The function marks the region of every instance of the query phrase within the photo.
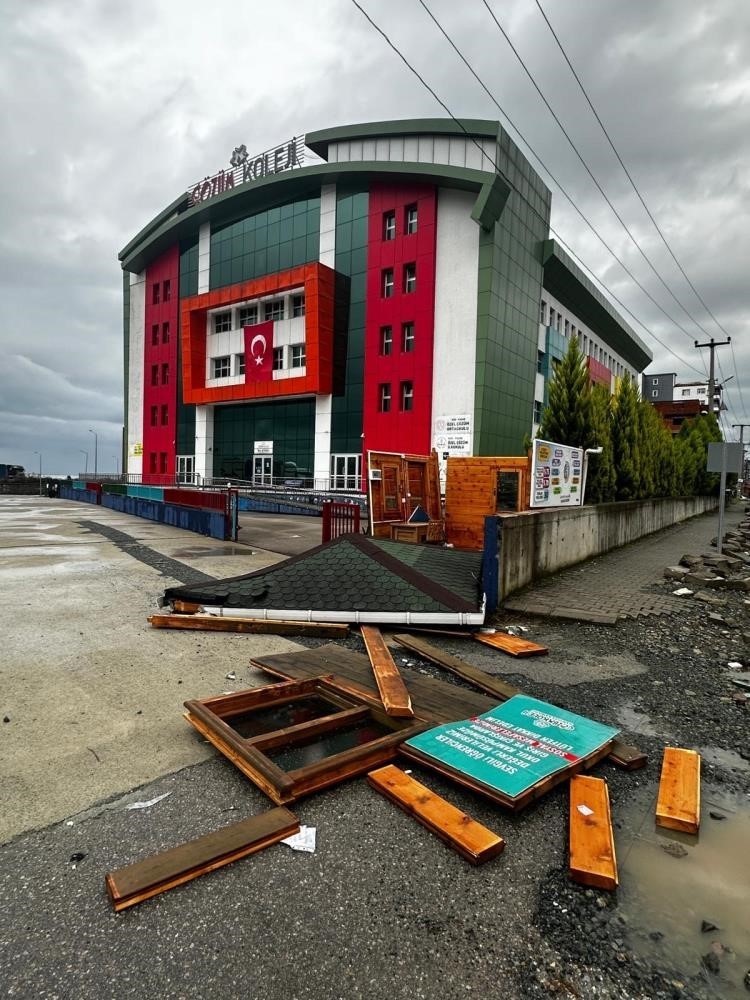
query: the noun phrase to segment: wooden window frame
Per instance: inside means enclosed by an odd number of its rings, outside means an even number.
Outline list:
[[[332,675],[321,675],[307,680],[283,682],[201,700],[185,701],[186,720],[278,805],[290,803],[303,796],[360,774],[395,758],[399,747],[404,741],[429,728],[429,723],[393,718],[335,683]],[[287,772],[263,751],[302,744],[366,719],[390,731],[375,739]],[[245,738],[232,728],[231,719],[257,709],[265,709],[316,696],[332,704],[330,713],[307,722]]]

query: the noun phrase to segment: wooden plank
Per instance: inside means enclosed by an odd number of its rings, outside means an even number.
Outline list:
[[[400,645],[408,649],[417,655],[453,673],[476,686],[500,702],[504,701],[517,694],[521,693],[519,689],[491,675],[460,658],[444,652],[421,638],[405,634],[398,634],[393,637]]]
[[[339,638],[345,636],[350,628],[346,624],[265,620],[198,614],[158,614],[147,617],[153,628],[212,631],[259,634],[302,635],[329,638]]]
[[[115,911],[120,911],[258,851],[299,831],[299,820],[285,808],[279,807],[219,830],[177,847],[109,873],[104,877]]]
[[[368,773],[368,782],[378,791],[414,818],[460,854],[469,862],[476,865],[487,861],[501,853],[506,845],[503,839],[393,765]]]
[[[664,753],[656,810],[656,824],[663,827],[690,833],[698,833],[700,822],[700,755],[695,751],[686,749],[666,747]]]
[[[172,604],[174,611],[179,614],[191,615],[199,611],[202,606],[200,603],[180,600],[173,600]]]
[[[647,765],[648,761],[648,756],[635,746],[626,744],[619,740],[615,740],[612,745],[609,756],[610,762],[626,770],[637,770]]]
[[[526,657],[538,655],[545,655],[549,653],[549,648],[518,637],[501,632],[491,634],[485,633],[474,633],[474,639],[482,643],[496,648],[509,655],[516,657]]]
[[[602,889],[615,890],[618,884],[617,864],[611,818],[607,781],[590,776],[578,775],[570,780],[569,851],[569,871],[572,879],[582,884]]]
[[[361,625],[361,632],[383,705],[388,715],[405,718],[412,718],[414,714],[409,693],[378,628],[374,626]]]

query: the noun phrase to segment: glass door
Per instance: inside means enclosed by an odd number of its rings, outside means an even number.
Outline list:
[[[272,485],[272,456],[268,455],[255,455],[253,461],[253,478],[252,480],[255,485]]]
[[[195,460],[193,455],[176,455],[176,470],[178,483],[188,484],[192,484],[195,480],[194,464]]]

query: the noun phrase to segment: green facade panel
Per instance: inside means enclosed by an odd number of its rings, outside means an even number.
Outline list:
[[[273,456],[274,470],[292,462],[301,475],[313,476],[315,404],[313,399],[303,399],[219,406],[214,410],[213,477],[252,480],[252,462],[255,441],[273,441]]]

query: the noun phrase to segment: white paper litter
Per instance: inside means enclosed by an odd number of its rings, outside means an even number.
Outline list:
[[[582,815],[587,816],[593,815],[593,810],[589,807],[584,804],[578,804],[577,809]]]
[[[693,591],[686,587],[682,587],[677,589],[672,592],[674,596],[688,596],[693,594]]]
[[[236,674],[234,671],[230,672],[225,675],[225,679],[228,679],[233,681],[236,680]]]
[[[727,665],[729,669],[737,671],[739,670],[743,670],[743,664],[738,661],[729,661]]]
[[[314,853],[316,846],[316,828],[301,824],[299,832],[289,837],[282,840],[281,843],[288,845],[294,850],[310,853]]]
[[[147,801],[140,801],[128,804],[126,808],[128,810],[144,809],[151,807],[172,794],[171,792],[167,792]]]

